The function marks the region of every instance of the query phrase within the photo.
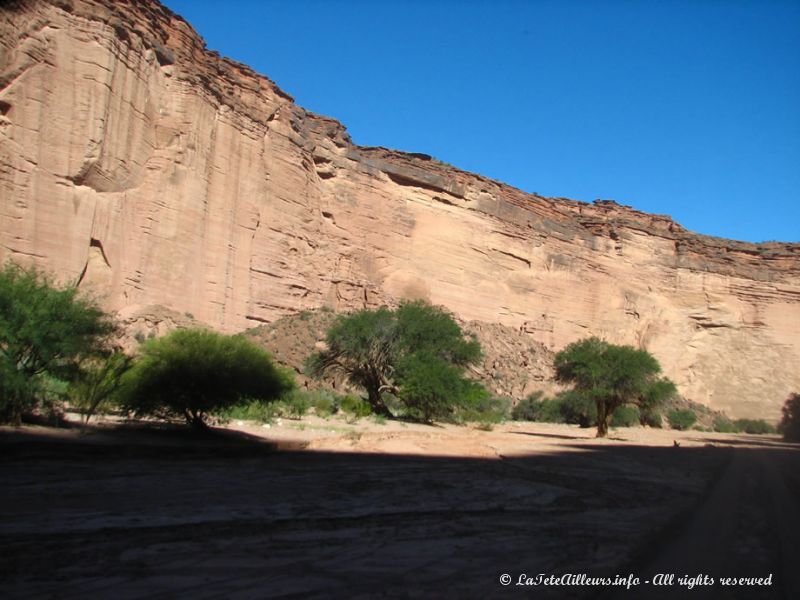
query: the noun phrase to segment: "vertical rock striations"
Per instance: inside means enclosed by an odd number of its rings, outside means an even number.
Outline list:
[[[270,80],[205,48],[203,41],[185,21],[154,1],[72,0],[23,0],[4,5],[0,17],[0,258],[35,262],[99,294],[110,309],[129,313],[156,303],[228,331],[236,331],[301,310],[325,305],[342,310],[419,297],[448,307],[461,318],[511,326],[554,349],[590,333],[648,348],[658,357],[685,396],[738,416],[775,417],[787,393],[800,390],[800,245],[775,243],[753,245],[689,233],[667,217],[646,214],[607,201],[588,204],[532,195],[419,155],[353,145],[341,123],[305,111]]]

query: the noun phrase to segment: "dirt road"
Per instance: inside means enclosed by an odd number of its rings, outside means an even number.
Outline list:
[[[650,560],[640,560],[635,569],[648,583],[641,588],[654,598],[675,598],[682,592],[694,598],[724,599],[800,599],[800,452],[800,447],[771,442],[751,443],[733,450],[733,458],[707,499],[671,533],[667,531],[666,541]],[[630,598],[629,592],[618,592],[613,598]],[[674,575],[671,581],[663,575]]]

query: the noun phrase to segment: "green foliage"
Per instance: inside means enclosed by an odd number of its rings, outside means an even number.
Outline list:
[[[535,420],[540,422],[553,423],[567,423],[563,408],[562,398],[557,397],[555,398],[546,398],[541,401],[536,416]],[[590,404],[589,409],[594,408]]]
[[[737,419],[734,423],[737,430],[749,434],[770,434],[776,432],[776,428],[762,419]]]
[[[542,403],[544,392],[532,392],[528,397],[518,402],[511,410],[511,418],[515,421],[541,421]]]
[[[666,415],[671,428],[678,430],[687,430],[696,422],[697,418],[695,413],[692,410],[685,409],[681,410],[672,410]]]
[[[398,341],[403,354],[423,352],[457,366],[465,366],[476,363],[481,357],[480,344],[473,338],[466,339],[460,328],[451,315],[442,309],[423,302],[403,302],[396,312],[397,319]]]
[[[316,416],[323,418],[328,418],[338,410],[337,399],[334,393],[327,390],[314,390],[308,392],[310,402]]]
[[[511,404],[511,399],[500,397],[493,397],[487,393],[480,387],[475,396],[455,409],[454,414],[454,420],[461,423],[476,423],[487,425],[500,423],[508,417]]]
[[[63,416],[63,407],[64,401],[68,399],[68,393],[70,385],[69,381],[55,377],[45,373],[39,379],[35,406],[37,416],[43,416],[55,426],[58,426],[59,422]]]
[[[148,415],[160,417],[178,415],[194,426],[204,427],[206,414],[241,403],[244,398],[269,401],[288,393],[294,387],[293,376],[274,365],[266,352],[240,336],[227,336],[199,329],[176,330],[166,336],[148,341],[141,348],[141,354],[123,379],[121,392],[121,405],[136,416]]]
[[[295,419],[300,419],[307,414],[312,405],[311,399],[307,391],[303,390],[293,390],[281,397],[281,402],[285,409],[285,413],[287,417]]]
[[[726,417],[721,415],[717,415],[714,419],[713,424],[713,431],[721,433],[734,433],[738,432],[738,428],[736,426],[731,420]]]
[[[93,414],[102,409],[110,402],[121,387],[122,378],[131,366],[132,358],[121,352],[115,352],[106,357],[94,358],[86,360],[81,364],[77,375],[70,384],[68,394],[72,405],[84,411],[84,419],[87,424]]]
[[[489,398],[489,393],[479,384],[463,377],[461,368],[428,352],[420,351],[404,355],[399,361],[395,378],[402,383],[398,396],[401,401],[409,410],[410,414],[428,422],[438,419],[452,419],[457,409],[473,409]]]
[[[350,420],[354,420],[364,418],[372,414],[372,408],[370,404],[363,399],[353,394],[348,394],[340,400],[339,405],[340,410],[349,416]]]
[[[281,415],[282,407],[278,401],[267,401],[252,399],[243,399],[239,403],[212,411],[215,415],[224,421],[237,420],[245,420],[254,421],[260,423],[272,423],[277,417]]]
[[[789,396],[782,408],[782,418],[779,425],[779,430],[783,435],[785,440],[790,441],[800,442],[800,394],[794,393]]]
[[[43,273],[33,268],[23,268],[8,262],[0,271],[0,421],[11,421],[19,425],[23,413],[32,409],[44,390],[43,385],[47,377],[68,381],[72,378],[78,362],[83,358],[101,353],[108,337],[114,329],[112,322],[92,301],[79,296],[77,287],[58,287]]]
[[[646,351],[627,346],[613,345],[598,338],[593,337],[570,344],[555,356],[556,377],[559,381],[572,383],[581,394],[584,401],[588,399],[594,402],[597,412],[598,438],[607,435],[608,426],[615,410],[626,404],[635,404],[643,408],[655,408],[676,391],[674,384],[665,378],[659,378],[660,366],[654,357]]]
[[[615,411],[611,420],[611,427],[631,427],[639,425],[641,417],[640,410],[637,406],[624,405],[620,407]]]
[[[594,402],[578,390],[568,390],[559,394],[554,398],[544,398],[542,392],[534,392],[513,408],[512,415],[513,420],[523,420],[541,422],[576,424],[582,427],[589,427],[596,423],[596,408]]]
[[[640,425],[656,428],[663,428],[663,419],[661,411],[656,408],[642,408],[640,411]]]
[[[384,414],[388,412],[381,397],[381,392],[391,386],[391,380],[398,353],[398,339],[396,314],[384,307],[374,310],[363,310],[339,317],[327,333],[325,350],[312,354],[306,362],[306,372],[313,377],[320,378],[327,374],[341,374],[346,376],[352,384],[365,389],[369,395],[370,402],[378,413]]]
[[[576,424],[583,428],[588,428],[597,424],[598,421],[596,404],[588,394],[581,390],[568,390],[558,394],[555,399],[563,422],[570,424]]]
[[[353,384],[366,390],[368,402],[376,414],[392,416],[385,400],[385,394],[390,394],[399,400],[408,414],[427,420],[438,418],[451,418],[458,409],[482,400],[486,392],[477,384],[463,377],[464,366],[477,362],[481,355],[477,340],[465,337],[451,315],[442,309],[423,302],[404,302],[394,311],[384,307],[374,310],[363,310],[339,317],[327,333],[325,350],[312,354],[306,362],[306,372],[317,379],[329,374],[343,374]]]
[[[545,415],[545,403],[544,394],[541,390],[532,393],[526,398],[522,400],[514,406],[511,412],[511,418],[516,421],[560,422],[560,414],[555,410],[554,419],[548,418],[552,415]]]

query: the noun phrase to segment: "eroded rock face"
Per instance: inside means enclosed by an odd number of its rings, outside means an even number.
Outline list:
[[[3,6],[0,24],[0,258],[34,262],[98,294],[112,311],[160,304],[226,331],[237,331],[309,308],[324,306],[345,310],[418,297],[443,305],[463,319],[513,327],[554,350],[591,333],[653,351],[685,396],[736,416],[777,418],[783,399],[800,388],[800,245],[775,243],[755,245],[692,234],[664,216],[649,215],[609,202],[584,203],[532,195],[419,155],[353,145],[341,123],[305,111],[267,78],[205,49],[203,41],[185,21],[154,1],[70,0],[48,2],[29,0]]]

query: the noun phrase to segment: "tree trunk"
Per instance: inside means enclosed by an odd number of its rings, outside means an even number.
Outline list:
[[[203,431],[209,429],[203,418],[203,413],[199,411],[195,411],[185,410],[185,417],[188,425],[189,425],[196,430]]]
[[[597,424],[597,431],[596,438],[602,438],[607,437],[608,431],[608,426],[610,419],[610,414],[607,410],[607,406],[605,401],[599,400],[597,402],[598,421]]]
[[[368,392],[368,401],[374,412],[378,415],[388,418],[394,418],[391,412],[383,401],[379,388],[375,389],[371,388],[367,390]]]

